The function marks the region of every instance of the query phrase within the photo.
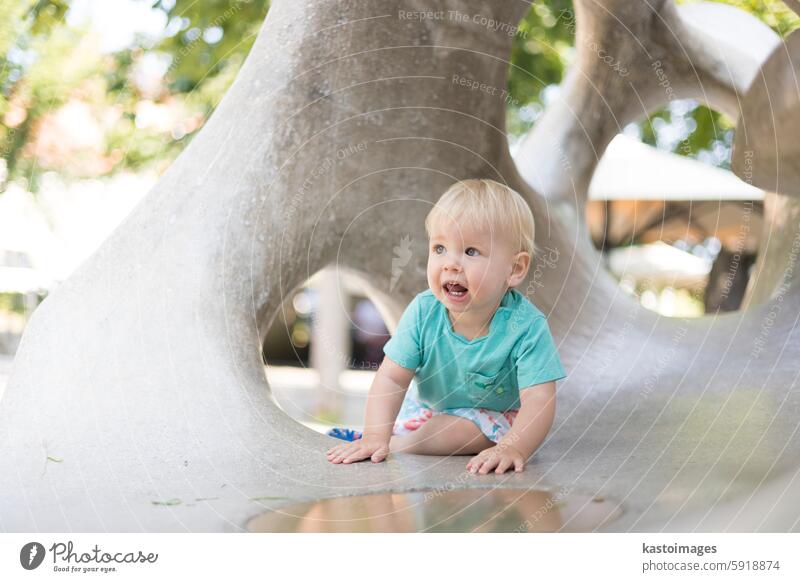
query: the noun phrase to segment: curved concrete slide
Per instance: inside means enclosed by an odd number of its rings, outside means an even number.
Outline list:
[[[743,312],[688,321],[662,318],[642,309],[619,291],[585,237],[580,208],[597,159],[621,126],[669,100],[664,77],[677,95],[699,97],[738,117],[738,99],[762,65],[745,60],[729,70],[728,54],[704,51],[712,37],[670,2],[576,1],[578,57],[558,99],[533,131],[515,164],[509,155],[504,128],[505,87],[513,28],[529,5],[450,0],[442,12],[422,17],[430,3],[388,1],[308,4],[276,0],[244,67],[207,124],[149,194],[95,255],[39,307],[25,333],[0,410],[0,529],[7,531],[238,531],[258,512],[300,501],[366,493],[460,487],[557,489],[609,499],[622,508],[621,518],[603,525],[606,530],[719,529],[798,530],[799,394],[794,388],[800,342],[795,332],[800,300],[793,284]],[[332,440],[291,421],[271,399],[260,356],[260,343],[282,301],[311,274],[332,263],[360,279],[394,322],[413,295],[425,287],[426,242],[422,219],[439,194],[455,179],[481,176],[508,182],[528,199],[537,219],[537,244],[544,249],[521,290],[547,314],[570,377],[560,383],[557,419],[550,437],[521,475],[464,476],[465,459],[396,455],[380,465],[332,466],[323,457]],[[411,257],[392,287],[393,249],[405,236],[411,239]],[[628,71],[626,77],[597,54],[597,41]],[[764,31],[755,20],[736,13],[742,31]]]

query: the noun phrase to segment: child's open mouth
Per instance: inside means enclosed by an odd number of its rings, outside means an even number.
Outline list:
[[[460,284],[453,282],[448,282],[443,285],[446,296],[452,300],[457,302],[466,300],[468,293],[468,289]]]

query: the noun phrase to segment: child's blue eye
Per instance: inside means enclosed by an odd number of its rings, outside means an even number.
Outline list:
[[[433,252],[436,254],[441,254],[444,252],[444,248],[443,245],[438,244],[433,246]]]
[[[473,247],[470,247],[465,250],[465,253],[469,256],[477,256],[481,253],[478,250]]]

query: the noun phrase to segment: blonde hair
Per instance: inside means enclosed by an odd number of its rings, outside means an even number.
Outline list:
[[[500,233],[518,247],[518,252],[525,251],[533,257],[539,250],[534,241],[535,225],[532,212],[525,200],[512,188],[489,179],[469,179],[454,183],[441,197],[428,214],[425,221],[426,232],[430,238],[433,228],[445,219],[465,223],[474,227],[487,229],[494,233]]]

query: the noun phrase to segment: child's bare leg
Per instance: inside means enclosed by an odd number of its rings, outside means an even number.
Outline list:
[[[390,451],[429,455],[476,454],[496,444],[488,439],[473,422],[467,419],[447,414],[440,414],[429,419],[416,430],[408,434],[390,437]]]

